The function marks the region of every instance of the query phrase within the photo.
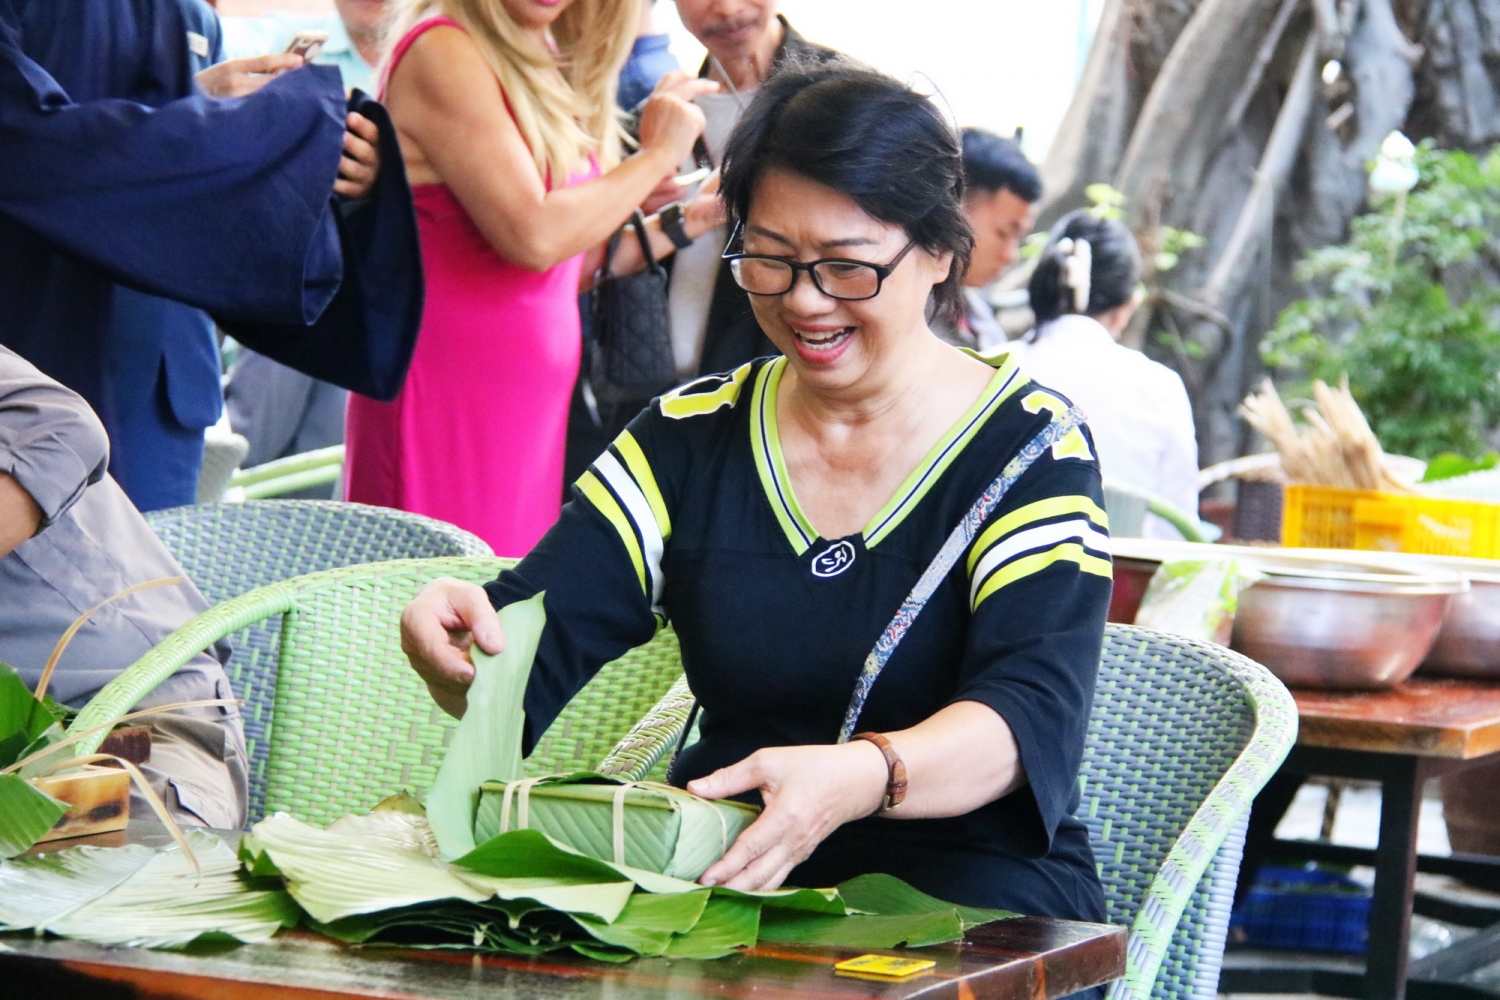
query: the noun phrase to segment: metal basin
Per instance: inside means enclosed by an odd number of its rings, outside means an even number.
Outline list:
[[[1115,539],[1117,556],[1127,562],[1174,559],[1234,557],[1257,566],[1266,576],[1241,595],[1230,646],[1263,664],[1290,686],[1343,689],[1379,689],[1394,686],[1413,674],[1433,644],[1453,596],[1467,591],[1467,582],[1459,574],[1422,566],[1375,565],[1369,559],[1330,550],[1295,550],[1174,543]]]
[[[1372,555],[1372,563],[1378,559],[1387,565],[1405,568],[1430,569],[1457,573],[1468,579],[1470,586],[1467,592],[1454,595],[1435,640],[1420,669],[1423,674],[1491,680],[1500,679],[1500,560],[1421,555],[1400,553]]]

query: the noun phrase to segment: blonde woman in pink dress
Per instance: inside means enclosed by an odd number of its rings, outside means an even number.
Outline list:
[[[664,79],[643,110],[638,149],[625,157],[615,106],[615,82],[634,39],[638,0],[415,0],[399,17],[386,67],[384,96],[400,138],[420,228],[427,300],[412,365],[401,394],[389,404],[353,395],[348,410],[346,499],[430,515],[475,532],[503,556],[522,556],[559,515],[567,412],[582,353],[577,294],[591,282],[605,240],[688,155],[705,122],[691,98],[717,86],[676,73]],[[693,238],[723,221],[716,196],[701,195],[685,207],[684,229]],[[647,224],[656,254],[666,256],[675,246],[654,216]],[[642,267],[634,240],[624,240],[616,270]]]

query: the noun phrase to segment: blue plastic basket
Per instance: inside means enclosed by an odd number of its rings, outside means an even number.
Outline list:
[[[1368,888],[1342,874],[1310,868],[1265,867],[1243,903],[1235,909],[1231,921],[1231,940],[1247,947],[1363,954],[1367,949],[1371,896]]]

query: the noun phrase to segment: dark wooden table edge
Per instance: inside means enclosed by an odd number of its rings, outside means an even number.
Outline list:
[[[905,982],[873,984],[868,996],[970,1000],[1053,1000],[1118,979],[1125,971],[1126,931],[1122,927],[1021,916],[1004,922],[1008,947],[995,947],[995,924],[971,929],[963,950],[1010,960],[965,974],[942,971]],[[209,996],[226,1000],[269,1000],[282,997],[313,1000],[375,996],[388,1000],[425,1000],[430,994],[352,985],[347,988],[299,981],[279,967],[246,965],[233,970],[237,978],[228,978],[223,967],[201,971],[152,967],[151,952],[55,940],[59,956],[4,947],[16,937],[0,937],[0,974],[14,986],[70,987],[70,995],[160,1000]],[[753,994],[762,1000],[813,1000],[820,996],[850,1000],[861,995],[837,988],[823,993],[803,983],[758,983],[741,990],[725,980],[705,979],[696,983],[671,976],[671,964],[692,960],[643,959],[620,966],[573,957],[555,959],[456,952],[441,953],[390,949],[379,952],[379,958],[482,967],[545,976],[611,980],[626,988],[669,990],[677,994],[722,997]],[[748,950],[748,957],[790,958],[830,968],[835,962],[862,952],[850,948],[831,955],[828,950],[767,943]],[[1016,929],[1024,929],[1032,941],[1051,944],[1050,950],[1040,953],[1014,948]],[[919,958],[925,950],[876,949],[880,952]],[[304,932],[288,932],[291,936],[325,940]],[[951,954],[959,945],[938,946]]]

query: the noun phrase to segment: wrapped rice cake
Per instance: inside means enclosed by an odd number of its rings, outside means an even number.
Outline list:
[[[654,782],[626,782],[590,773],[482,784],[473,837],[479,843],[511,830],[534,829],[592,858],[692,881],[718,860],[759,814],[758,808],[734,801],[702,799],[676,787]]]

